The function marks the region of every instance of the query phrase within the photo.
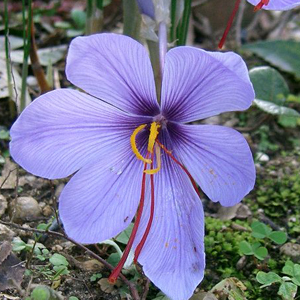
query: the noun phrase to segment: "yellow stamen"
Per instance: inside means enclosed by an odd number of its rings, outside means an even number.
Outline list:
[[[151,174],[149,175],[156,174],[161,168],[161,153],[160,148],[156,143],[155,146],[155,150],[157,163],[157,167],[154,169],[147,170],[143,171],[147,174]]]
[[[146,126],[146,124],[142,124],[134,130],[130,138],[130,142],[131,144],[132,150],[138,159],[141,160],[146,163],[150,164],[152,162],[151,159],[147,159],[142,156],[138,150],[136,143],[136,137],[139,132],[143,130]],[[150,134],[151,136],[151,131]]]
[[[154,144],[159,132],[158,131],[158,130],[161,126],[155,122],[152,122],[151,125],[150,129],[150,133],[148,143],[148,151],[151,153],[153,153]]]

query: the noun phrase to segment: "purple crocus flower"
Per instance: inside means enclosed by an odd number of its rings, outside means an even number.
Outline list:
[[[255,6],[255,10],[261,9],[272,10],[287,10],[292,9],[300,5],[300,1],[294,0],[246,0],[250,3]]]
[[[255,97],[245,64],[239,56],[233,53],[213,53],[191,47],[177,47],[166,53],[160,104],[157,102],[154,77],[148,54],[142,45],[128,37],[114,34],[99,34],[86,37],[79,37],[73,40],[68,53],[66,70],[67,78],[87,93],[69,89],[56,90],[41,96],[26,108],[12,127],[10,149],[12,157],[25,169],[35,175],[51,179],[62,178],[75,173],[62,192],[59,202],[59,211],[66,233],[78,242],[89,244],[97,243],[117,235],[129,225],[138,211],[133,232],[125,252],[124,258],[110,277],[111,282],[116,279],[130,249],[135,251],[135,258],[143,267],[144,272],[153,283],[172,299],[177,300],[188,299],[203,277],[205,265],[204,242],[204,216],[201,202],[194,188],[196,182],[210,199],[225,206],[235,205],[253,188],[255,177],[255,168],[249,147],[242,135],[232,129],[220,126],[186,124],[196,120],[206,118],[224,112],[247,109]]]
[[[270,10],[283,10],[281,11],[292,9],[300,5],[300,1],[292,0],[246,0],[253,5],[255,5],[254,10],[255,11],[257,11],[261,9]],[[218,46],[221,50],[222,49],[228,34],[233,23],[234,18],[238,10],[241,0],[236,0],[235,4],[234,9],[230,17],[220,42]]]
[[[154,7],[153,2],[152,0],[137,0],[137,2],[139,9],[141,13],[146,15],[153,19],[155,19],[155,11]]]

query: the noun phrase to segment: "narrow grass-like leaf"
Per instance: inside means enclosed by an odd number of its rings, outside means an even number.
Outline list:
[[[24,53],[23,57],[22,76],[22,84],[21,88],[20,105],[20,111],[23,111],[26,105],[26,92],[27,86],[28,66],[28,61],[31,43],[31,33],[32,11],[32,0],[28,0],[28,17],[26,21],[26,13],[25,15],[26,7],[26,1],[22,0],[22,13],[23,27]]]

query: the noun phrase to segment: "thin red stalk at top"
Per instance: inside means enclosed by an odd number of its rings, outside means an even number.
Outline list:
[[[155,198],[154,191],[154,175],[152,174],[150,175],[151,189],[151,204],[149,220],[145,231],[143,236],[137,247],[135,251],[134,262],[135,263],[137,263],[137,260],[144,245],[148,236],[153,221],[154,213],[154,196]],[[154,155],[152,152],[152,156],[151,158],[152,162],[151,165],[151,169],[153,169],[153,163]]]
[[[171,157],[173,161],[179,165],[187,175],[189,178],[195,190],[199,197],[200,199],[201,197],[200,192],[195,181],[192,176],[185,167],[185,166],[178,161],[172,154],[170,150],[169,150],[162,144],[157,140],[156,139],[157,144]]]
[[[219,49],[223,49],[222,48],[224,44],[231,27],[235,16],[238,10],[241,0],[236,0],[235,6],[233,11],[228,22],[225,30],[222,37],[220,42],[218,46]]]
[[[265,5],[268,5],[269,1],[270,0],[262,0],[255,6],[254,10],[255,12],[261,9],[263,9],[261,8]]]
[[[108,279],[109,282],[113,284],[115,283],[125,263],[132,247],[135,238],[140,222],[144,206],[145,192],[146,177],[146,173],[144,172],[143,173],[141,191],[140,202],[138,211],[135,223],[133,229],[126,247],[124,251],[121,259],[116,267],[111,274]],[[147,163],[145,163],[144,166],[144,171],[147,169]],[[148,153],[146,157],[147,159],[149,153]]]

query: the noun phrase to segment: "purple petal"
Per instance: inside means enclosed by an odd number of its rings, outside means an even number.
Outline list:
[[[141,13],[146,15],[153,19],[155,19],[155,13],[154,6],[152,0],[137,0],[138,5]]]
[[[136,212],[140,199],[141,185],[143,170],[143,162],[137,160],[130,149],[125,147],[111,147],[100,157],[98,162],[85,167],[80,170],[74,175],[61,194],[59,202],[59,212],[67,235],[79,242],[89,244],[97,243],[110,238],[118,234],[128,226],[132,220]]]
[[[95,98],[80,92],[68,89],[62,89],[47,93],[41,96],[28,106],[13,125],[11,131],[12,140],[10,144],[10,152],[15,161],[28,171],[39,176],[51,179],[65,177],[73,173],[85,165],[101,157],[107,148],[130,146],[130,136],[135,127],[141,124],[147,122],[149,118],[128,116],[121,111]]]
[[[211,200],[215,202],[219,201],[223,206],[231,206],[241,201],[243,197],[249,193],[253,188],[255,181],[255,168],[251,152],[247,143],[243,136],[235,130],[221,126],[201,125],[184,125],[174,124],[171,130],[174,141],[174,148],[182,161],[203,191]]]
[[[130,113],[154,115],[160,111],[157,103],[154,77],[149,57],[144,47],[134,40],[126,36],[114,34],[96,34],[85,37],[77,37],[71,43],[67,59],[66,73],[68,80],[88,93]]]
[[[178,47],[169,51],[166,56],[166,61],[162,86],[162,107],[163,115],[169,120],[181,122],[188,122],[213,116],[223,112],[248,109],[254,99],[254,91],[248,75],[248,72],[245,64],[241,57],[234,53],[216,53],[190,47]]]
[[[160,171],[154,176],[155,196],[155,209],[154,220],[148,237],[138,259],[139,263],[143,266],[143,271],[149,279],[169,297],[173,300],[186,300],[191,297],[195,289],[203,278],[205,265],[204,242],[204,215],[201,201],[194,190],[189,179],[182,169],[176,164],[164,153],[162,153],[162,166]],[[138,234],[137,241],[140,239],[144,232],[149,217],[150,205],[149,192],[145,204],[145,208]],[[164,142],[165,146],[168,147],[168,143]]]
[[[300,1],[292,0],[270,0],[269,4],[267,5],[265,5],[261,8],[268,10],[288,10],[296,7],[300,5]],[[261,0],[246,0],[250,3],[255,6],[261,2]]]

